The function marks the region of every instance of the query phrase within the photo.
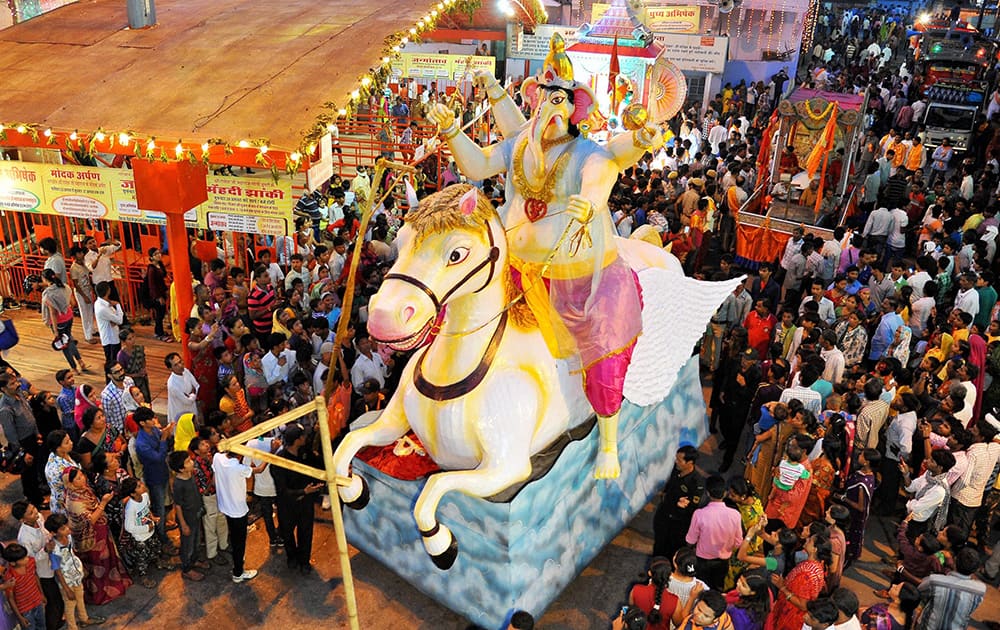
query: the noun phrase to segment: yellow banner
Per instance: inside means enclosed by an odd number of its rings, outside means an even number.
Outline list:
[[[433,79],[442,79],[460,81],[464,79],[467,72],[471,73],[477,70],[495,71],[496,57],[470,55],[448,54],[403,53],[393,65],[393,70],[406,77]]]
[[[655,33],[699,33],[701,29],[701,6],[654,6],[646,7],[646,25]],[[608,9],[611,4],[595,3],[592,7],[592,13],[591,24],[595,24]]]
[[[0,210],[52,214],[87,219],[117,220],[136,223],[165,225],[166,217],[162,212],[140,209],[137,204],[133,171],[118,169],[16,162],[0,162]],[[275,184],[271,179],[207,176],[208,201],[185,214],[185,222],[189,227],[272,235],[288,235],[294,228],[293,210],[294,202],[290,180],[284,179]]]
[[[55,214],[86,219],[104,219],[115,220],[119,217],[112,201],[112,170],[62,165],[13,162],[4,162],[0,167],[0,210]]]
[[[207,180],[208,201],[201,206],[200,215],[204,217],[204,223],[207,229],[271,235],[289,235],[294,228],[293,211],[294,201],[289,180],[283,179],[276,183],[271,180],[209,176]]]

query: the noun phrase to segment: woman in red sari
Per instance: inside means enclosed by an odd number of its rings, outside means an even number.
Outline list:
[[[790,490],[783,490],[773,483],[765,510],[765,513],[769,520],[780,520],[787,527],[795,529],[798,527],[799,519],[808,498],[812,485],[811,478],[799,478],[794,484]],[[791,437],[786,448],[786,454],[793,449],[808,453],[815,444],[815,440],[807,435],[803,434],[796,434]],[[806,457],[802,457],[801,463],[812,475],[812,465]]]
[[[88,484],[83,471],[70,467],[62,474],[65,491],[64,504],[72,532],[75,551],[85,567],[84,589],[86,604],[103,605],[125,594],[126,590],[133,584],[118,555],[115,543],[111,536],[105,509],[113,497],[109,493],[98,499]]]
[[[772,573],[771,582],[780,591],[765,625],[765,630],[798,630],[802,628],[807,602],[817,598],[825,586],[827,572],[832,560],[832,551],[829,539],[811,536],[803,546],[808,558],[792,569],[784,579],[778,573]]]
[[[210,332],[206,335],[203,330],[201,321],[196,318],[189,318],[184,326],[189,337],[188,345],[191,355],[191,371],[200,384],[197,397],[201,417],[206,419],[208,411],[215,407],[217,400],[216,394],[218,379],[218,363],[214,354],[213,344],[214,338],[219,334],[217,324],[212,326]]]

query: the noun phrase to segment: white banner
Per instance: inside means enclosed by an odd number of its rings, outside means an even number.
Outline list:
[[[728,38],[702,35],[674,34],[655,34],[656,41],[664,47],[663,57],[672,62],[683,71],[692,71],[718,73],[723,73],[727,61],[728,45]]]

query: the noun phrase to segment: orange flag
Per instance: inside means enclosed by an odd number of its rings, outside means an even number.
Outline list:
[[[830,116],[820,138],[808,156],[806,170],[811,179],[820,168],[829,152],[834,151],[834,144],[836,127],[837,109],[837,104],[834,103]]]
[[[611,109],[614,114],[617,110],[617,89],[616,82],[617,78],[620,73],[620,65],[618,51],[618,38],[616,33],[611,54],[609,69],[608,90],[611,97]]]

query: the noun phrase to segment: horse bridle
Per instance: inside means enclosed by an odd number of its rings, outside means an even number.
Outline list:
[[[389,273],[384,276],[383,280],[398,280],[416,287],[429,297],[433,304],[436,313],[440,312],[442,307],[452,294],[485,268],[489,266],[489,274],[483,285],[474,292],[479,293],[488,286],[493,280],[496,269],[496,264],[500,256],[500,248],[496,246],[492,228],[488,221],[486,225],[490,248],[488,256],[455,284],[439,299],[432,289],[420,280],[410,275],[399,273]]]

